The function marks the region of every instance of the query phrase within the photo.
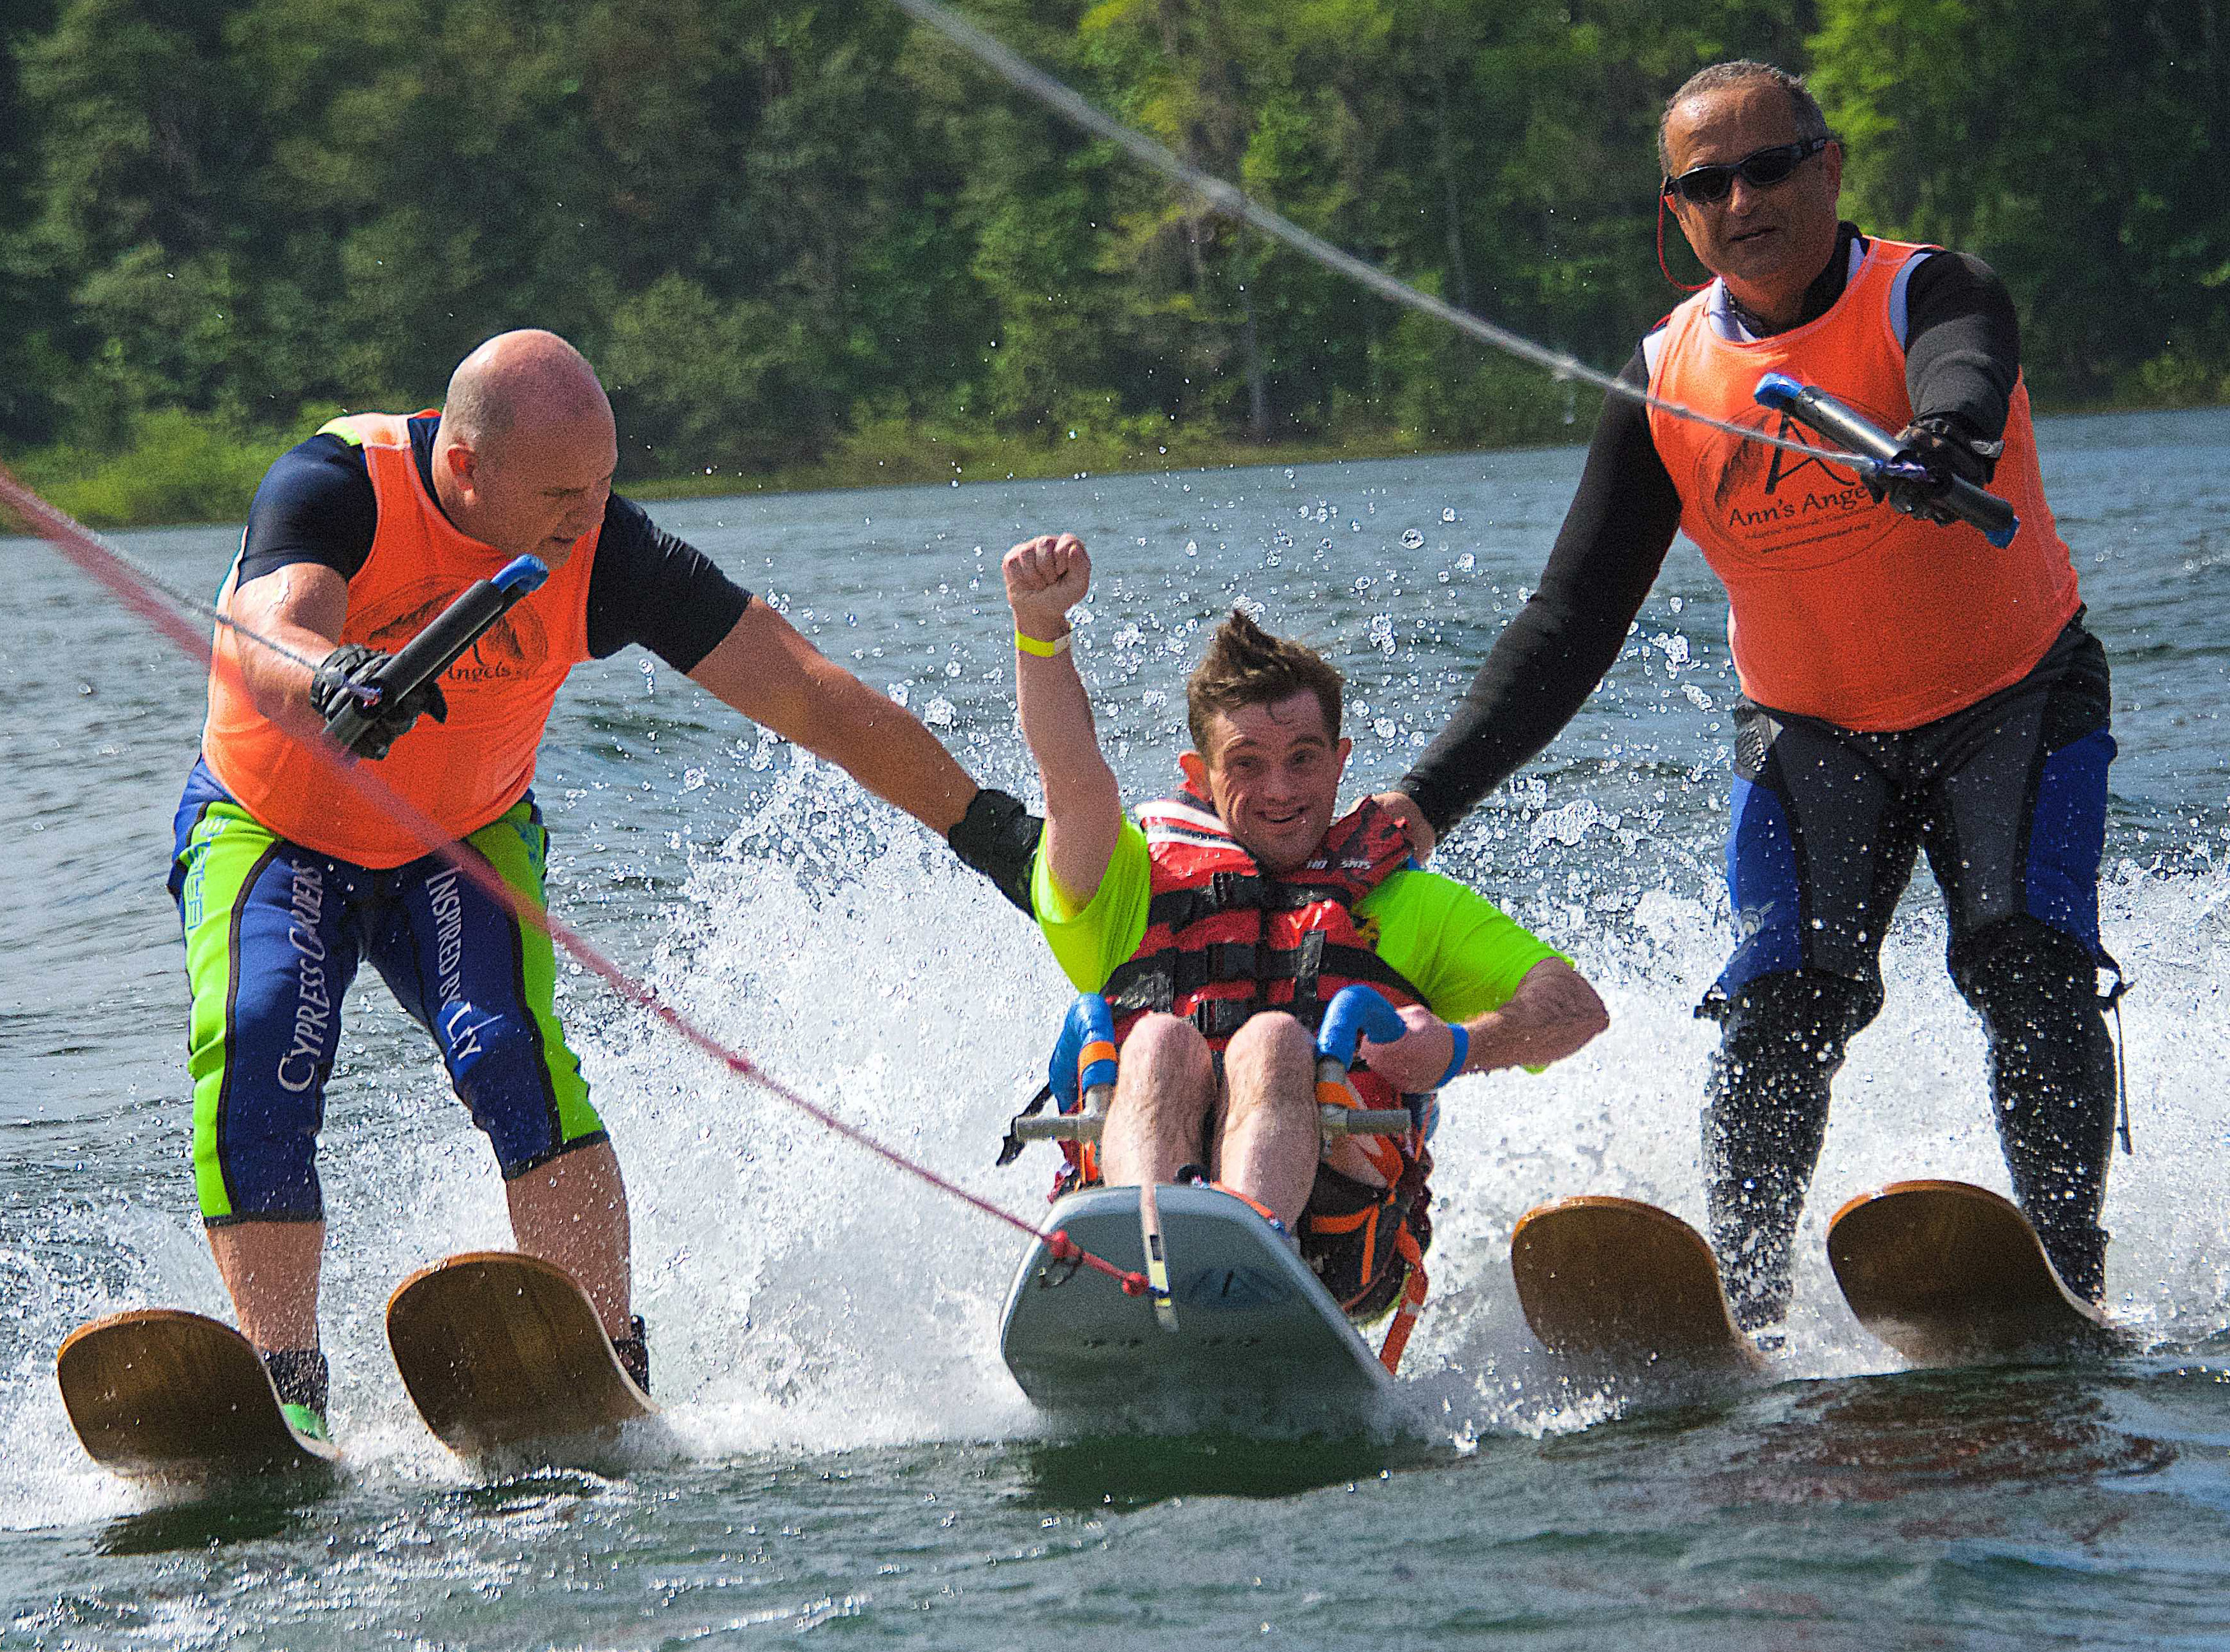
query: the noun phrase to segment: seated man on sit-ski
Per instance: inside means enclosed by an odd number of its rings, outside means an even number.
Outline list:
[[[1370,801],[1334,819],[1350,742],[1340,736],[1342,677],[1309,647],[1271,636],[1237,610],[1215,632],[1186,690],[1193,749],[1180,755],[1184,786],[1128,821],[1069,647],[1067,612],[1087,593],[1091,563],[1081,541],[1066,534],[1033,538],[1007,553],[1002,569],[1015,628],[1021,725],[1045,783],[1046,825],[1034,869],[1034,910],[1070,980],[1111,1000],[1122,1060],[1098,1150],[1081,1153],[1063,1186],[1203,1180],[1246,1200],[1287,1235],[1352,1319],[1366,1321],[1421,1299],[1430,1205],[1422,1135],[1321,1137],[1315,1086],[1313,1030],[1337,990],[1353,980],[1373,985],[1397,1007],[1408,1031],[1393,1044],[1363,1042],[1352,1078],[1365,1107],[1389,1109],[1464,1072],[1548,1064],[1576,1051],[1606,1027],[1608,1016],[1594,989],[1557,955],[1463,884],[1415,868],[1401,825]]]

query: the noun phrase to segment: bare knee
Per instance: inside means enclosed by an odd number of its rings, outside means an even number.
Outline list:
[[[1183,1165],[1202,1158],[1205,1132],[1215,1095],[1215,1066],[1204,1038],[1190,1023],[1163,1013],[1146,1015],[1129,1031],[1122,1047],[1115,1096],[1101,1139],[1099,1163],[1105,1180],[1114,1184],[1171,1180]]]
[[[1233,1108],[1312,1102],[1315,1046],[1312,1033],[1293,1016],[1281,1012],[1265,1012],[1253,1016],[1234,1033],[1224,1054],[1227,1084]]]
[[[1204,1090],[1212,1086],[1215,1076],[1213,1057],[1204,1038],[1190,1021],[1166,1013],[1154,1012],[1143,1017],[1128,1032],[1121,1048],[1119,1072],[1123,1080],[1152,1075],[1160,1082],[1176,1083],[1188,1090]]]
[[[1143,1017],[1128,1032],[1121,1049],[1117,1093],[1118,1102],[1156,1111],[1189,1111],[1203,1115],[1215,1092],[1215,1072],[1213,1057],[1202,1035],[1189,1020],[1157,1012]]]

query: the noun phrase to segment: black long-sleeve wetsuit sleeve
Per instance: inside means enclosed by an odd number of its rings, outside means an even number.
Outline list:
[[[1582,478],[1536,591],[1500,636],[1443,730],[1399,786],[1414,798],[1437,832],[1444,833],[1563,729],[1614,663],[1679,529],[1679,496],[1653,443],[1644,407],[1629,397],[1610,396],[1599,416]],[[1647,383],[1647,364],[1639,349],[1619,376],[1637,387]]]
[[[2003,431],[2021,360],[2019,322],[2010,295],[1989,266],[1967,254],[1939,251],[1926,257],[1912,272],[1907,288],[1906,384],[1915,416],[1950,414],[1970,427],[1971,434],[1995,441]]]

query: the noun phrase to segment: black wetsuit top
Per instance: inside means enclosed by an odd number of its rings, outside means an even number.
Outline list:
[[[1679,529],[1682,502],[1652,438],[1647,408],[1631,397],[1610,396],[1596,425],[1579,485],[1536,591],[1498,639],[1444,730],[1399,785],[1415,800],[1437,832],[1444,833],[1562,730],[1614,663]],[[1938,251],[1921,260],[1907,286],[1906,385],[1915,415],[1943,414],[1959,420],[1973,435],[1995,440],[2003,430],[2019,364],[2019,329],[2010,295],[1987,264],[1965,254]],[[1833,257],[1807,292],[1799,326],[1824,314],[1845,291],[1853,245],[1866,245],[1855,226],[1844,223]],[[1638,348],[1619,376],[1638,387],[1649,378],[1643,350]]]
[[[703,552],[656,527],[641,506],[614,493],[609,500],[587,589],[586,635],[591,657],[604,659],[630,643],[641,643],[681,672],[692,672],[732,629],[750,602],[750,593],[732,583]],[[319,434],[287,451],[265,476],[250,506],[238,579],[241,583],[288,564],[308,562],[327,567],[351,579],[371,551],[377,524],[377,501],[363,448],[332,434]],[[415,460],[429,498],[434,496],[432,455],[439,417],[420,416],[407,421]]]

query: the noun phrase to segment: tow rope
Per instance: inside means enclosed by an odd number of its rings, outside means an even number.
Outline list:
[[[1153,170],[1194,194],[1216,213],[1244,223],[1390,300],[1434,317],[1458,331],[1545,370],[1560,382],[1579,381],[1666,414],[1756,443],[1848,467],[1869,469],[1872,462],[1859,453],[1829,451],[1720,419],[1664,398],[1406,284],[1383,270],[1336,247],[1252,199],[1237,187],[1187,163],[1156,139],[1118,120],[937,0],[890,0],[893,4],[1082,130],[1112,141]]]

